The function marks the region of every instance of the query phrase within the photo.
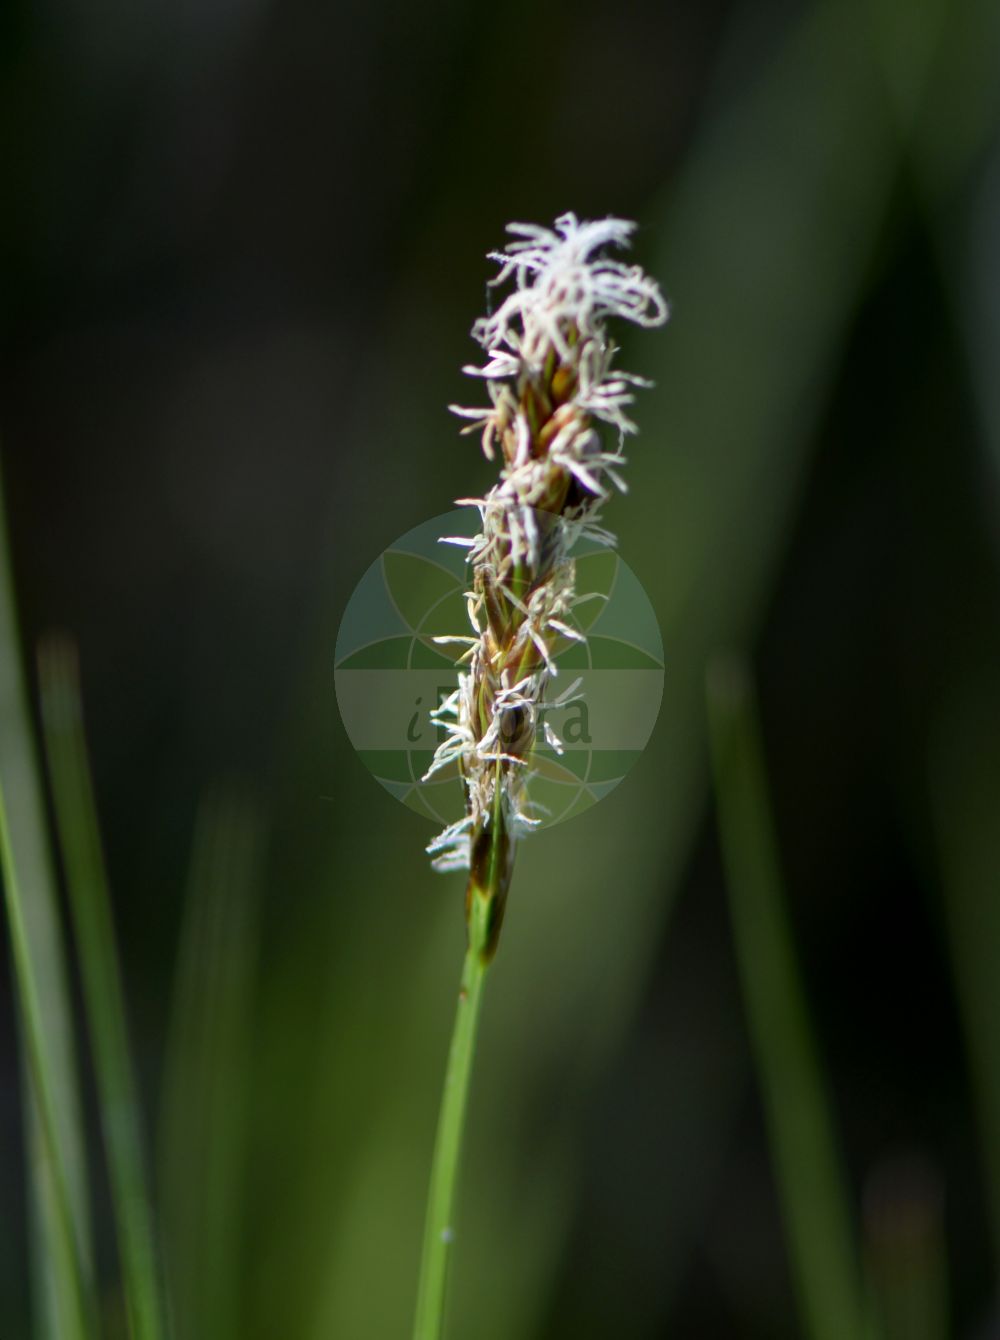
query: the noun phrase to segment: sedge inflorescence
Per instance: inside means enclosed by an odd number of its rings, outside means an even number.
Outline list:
[[[465,787],[465,814],[427,847],[437,870],[470,869],[469,899],[477,890],[494,901],[497,934],[517,839],[539,822],[526,793],[532,752],[539,733],[557,753],[563,746],[545,718],[547,711],[574,700],[580,681],[547,699],[548,684],[557,674],[554,651],[567,640],[583,640],[571,619],[578,601],[570,551],[582,533],[610,545],[615,539],[601,524],[600,509],[613,486],[622,490],[623,440],[637,430],[628,413],[636,388],[650,383],[613,366],[617,349],[607,332],[606,321],[617,317],[650,328],[667,320],[668,308],[658,286],[642,269],[607,254],[628,245],[635,224],[617,218],[581,223],[571,212],[558,218],[553,229],[515,222],[506,250],[489,255],[501,267],[490,286],[510,286],[496,312],[477,321],[471,332],[487,353],[484,365],[463,370],[485,381],[490,404],[483,408],[449,407],[467,422],[464,432],[479,432],[487,459],[501,458],[499,481],[482,498],[457,500],[479,508],[482,531],[470,539],[450,537],[450,542],[468,545],[473,583],[466,594],[471,633],[438,640],[466,644],[457,689],[431,715],[446,731],[426,776],[456,762]]]

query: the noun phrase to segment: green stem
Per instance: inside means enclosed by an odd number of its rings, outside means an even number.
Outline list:
[[[447,1271],[454,1237],[453,1206],[482,990],[495,942],[494,904],[497,894],[495,873],[484,887],[471,880],[468,901],[468,946],[464,961],[435,1142],[425,1226],[413,1340],[438,1340],[443,1333]],[[493,848],[506,839],[495,824]]]

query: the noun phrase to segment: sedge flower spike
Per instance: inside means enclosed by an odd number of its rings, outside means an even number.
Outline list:
[[[526,795],[532,752],[539,734],[558,753],[563,747],[545,718],[546,711],[575,700],[580,681],[547,699],[557,647],[582,636],[572,625],[572,609],[578,601],[570,550],[581,534],[611,545],[615,539],[600,523],[600,510],[613,485],[624,492],[622,444],[637,428],[629,416],[635,389],[650,383],[614,367],[616,350],[605,324],[617,318],[650,328],[666,321],[669,310],[657,284],[639,268],[606,254],[628,246],[635,224],[616,218],[583,223],[569,212],[556,220],[554,229],[518,223],[507,226],[512,238],[504,251],[489,255],[501,268],[490,286],[510,287],[494,313],[477,321],[471,333],[487,353],[484,365],[464,368],[468,375],[485,380],[489,404],[484,408],[449,407],[467,422],[464,432],[479,432],[485,457],[502,460],[498,481],[483,498],[457,500],[478,506],[482,529],[475,537],[448,541],[468,545],[473,584],[466,598],[472,634],[438,640],[466,645],[457,689],[430,716],[446,730],[426,777],[455,762],[465,789],[465,815],[439,835],[427,848],[438,870],[470,869],[466,913],[485,962],[495,952],[518,838],[538,824]]]

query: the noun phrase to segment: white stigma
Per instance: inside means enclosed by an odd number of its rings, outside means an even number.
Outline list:
[[[571,699],[576,683],[552,704],[544,701],[547,682],[558,673],[554,655],[558,642],[585,640],[570,620],[578,597],[569,552],[580,535],[613,546],[615,537],[600,524],[599,509],[613,486],[624,491],[622,441],[637,430],[628,413],[636,389],[651,383],[612,367],[617,349],[605,331],[608,318],[648,327],[664,323],[669,309],[656,282],[639,268],[603,254],[629,245],[635,224],[615,217],[586,223],[566,212],[551,229],[521,222],[507,226],[513,237],[504,251],[489,254],[501,267],[490,286],[514,284],[494,314],[478,319],[471,332],[488,354],[484,367],[465,367],[466,374],[486,381],[490,404],[481,408],[449,407],[467,422],[462,432],[478,432],[487,459],[503,454],[499,482],[481,499],[476,500],[483,530],[471,539],[445,537],[446,543],[467,545],[477,587],[467,600],[472,634],[446,639],[466,646],[458,689],[430,715],[447,732],[425,777],[456,763],[466,789],[466,815],[439,835],[427,848],[437,870],[469,866],[473,831],[490,822],[499,777],[503,817],[515,836],[540,823],[526,813],[527,754],[538,730],[557,755],[565,746],[540,714]],[[520,618],[509,643],[498,647],[485,609],[485,590],[497,593]],[[596,425],[603,422],[617,432],[613,450],[604,445]],[[476,707],[482,701],[491,704],[485,726]],[[511,667],[534,664],[529,674],[516,676]],[[540,430],[537,407],[542,402],[546,419]],[[510,740],[514,730],[529,748]]]

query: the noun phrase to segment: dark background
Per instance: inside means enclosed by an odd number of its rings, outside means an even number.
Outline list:
[[[746,1035],[708,785],[702,682],[708,658],[735,646],[753,659],[789,903],[860,1243],[878,1238],[880,1205],[945,1249],[954,1335],[992,1336],[1000,1209],[996,954],[1000,953],[1000,523],[1000,261],[1000,14],[993,3],[731,3],[369,6],[238,0],[139,6],[61,3],[5,6],[0,26],[3,173],[1,451],[24,647],[55,627],[76,637],[133,1036],[168,1247],[202,1262],[178,1267],[178,1336],[383,1338],[406,1334],[415,1284],[426,1171],[462,937],[460,880],[428,872],[422,824],[379,789],[352,753],[336,710],[332,658],[340,612],[366,566],[398,535],[490,481],[490,469],[443,408],[470,397],[459,371],[506,221],[614,213],[639,220],[635,251],[674,303],[668,330],[624,339],[627,366],[653,377],[630,454],[630,490],[607,514],[659,614],[668,661],[664,708],[646,757],[590,816],[526,844],[489,993],[475,1083],[455,1270],[454,1335],[514,1338],[801,1335],[758,1088]],[[191,1081],[175,1020],[189,993],[210,1022],[226,976],[178,974],[193,923],[190,854],[221,793],[258,839],[244,987],[225,1102]],[[28,1335],[28,1255],[14,1003],[8,973],[2,994],[0,1335]],[[92,1146],[100,1265],[109,1316],[117,1314],[113,1234],[97,1135]],[[234,1156],[222,1192],[203,1170]]]

